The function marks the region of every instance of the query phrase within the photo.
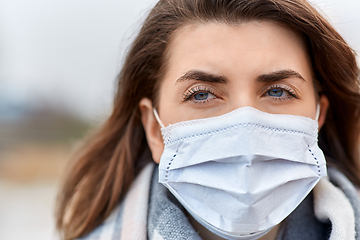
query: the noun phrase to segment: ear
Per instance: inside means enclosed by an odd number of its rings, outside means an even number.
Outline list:
[[[320,97],[319,104],[320,102],[320,112],[318,121],[319,131],[324,124],[326,119],[327,111],[329,106],[329,102],[328,98],[324,95],[322,94]]]
[[[147,98],[144,98],[140,101],[139,106],[141,114],[141,120],[145,131],[147,142],[149,146],[152,153],[152,157],[155,163],[159,164],[162,153],[163,153],[164,147],[163,141],[159,124],[156,119],[153,112],[153,109],[151,100]]]

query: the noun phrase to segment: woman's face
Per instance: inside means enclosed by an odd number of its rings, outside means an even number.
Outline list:
[[[315,119],[317,102],[316,95],[314,88],[312,72],[305,45],[300,37],[294,32],[275,23],[261,21],[234,25],[218,23],[209,23],[189,25],[177,31],[168,48],[166,72],[159,90],[159,105],[158,110],[161,121],[167,126],[181,121],[218,116],[241,107],[249,106],[268,113],[297,115]],[[154,160],[158,163],[163,150],[162,140],[158,125],[152,114],[151,104],[148,99],[143,99],[140,104],[142,119],[149,145],[152,151]],[[321,97],[320,101],[321,107],[320,126],[324,120],[327,106],[326,97]],[[152,141],[156,145],[152,147]]]

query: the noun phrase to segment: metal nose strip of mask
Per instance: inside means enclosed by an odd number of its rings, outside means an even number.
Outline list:
[[[165,128],[165,126],[160,119],[159,115],[158,115],[157,111],[153,106],[153,112],[155,117],[157,121],[161,127],[161,128]]]
[[[165,126],[162,122],[160,118],[156,109],[154,108],[153,107],[153,112],[155,117],[157,121],[161,127],[161,128],[165,128]],[[321,104],[317,103],[317,107],[316,116],[315,120],[317,121],[319,120],[320,110],[320,105]]]

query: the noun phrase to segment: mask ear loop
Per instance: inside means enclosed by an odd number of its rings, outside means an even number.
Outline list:
[[[157,121],[161,127],[161,128],[165,128],[164,124],[161,122],[163,121],[161,121],[156,109],[153,107],[153,112],[155,117]]]
[[[320,103],[317,103],[317,106],[316,119],[314,120],[318,121],[319,120],[320,112]]]

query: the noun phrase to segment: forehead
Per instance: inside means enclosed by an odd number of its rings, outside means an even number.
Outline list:
[[[233,34],[233,36],[237,35],[241,35],[242,32],[245,33],[259,34],[263,33],[264,34],[275,31],[278,33],[282,33],[280,37],[284,37],[286,35],[301,44],[304,44],[304,42],[301,35],[293,29],[286,25],[285,23],[272,20],[253,20],[251,21],[247,21],[236,23],[230,23],[219,21],[197,22],[190,23],[185,24],[172,33],[169,43],[168,49],[170,48],[179,41],[186,36],[190,36],[191,32],[195,32],[204,34],[208,33],[209,35],[213,32],[216,32],[218,37],[227,37],[220,34],[225,32],[230,33],[230,30]]]
[[[260,64],[273,63],[275,65],[281,61],[283,62],[295,57],[299,59],[305,58],[308,63],[307,50],[305,44],[300,34],[275,22],[269,21],[252,21],[247,23],[235,24],[230,24],[215,22],[188,24],[177,30],[173,35],[167,49],[165,61],[166,69],[176,70],[176,68],[185,67],[196,67],[191,64],[198,64],[219,67],[219,64],[229,67],[237,67],[245,62],[247,66],[251,63],[255,66],[261,67]]]

